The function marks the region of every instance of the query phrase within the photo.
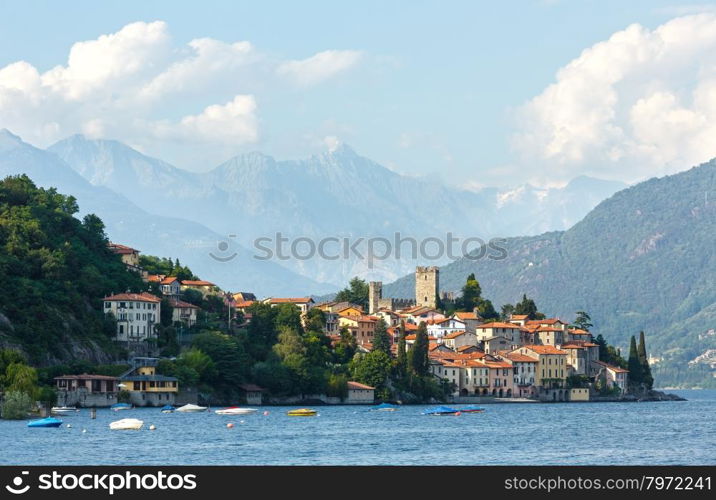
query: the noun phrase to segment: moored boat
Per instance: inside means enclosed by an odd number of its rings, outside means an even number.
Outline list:
[[[462,413],[478,413],[486,411],[484,410],[486,409],[476,406],[471,405],[458,409]]]
[[[72,415],[78,413],[79,411],[76,407],[72,406],[72,407],[63,406],[61,407],[52,407],[51,410],[51,414],[62,415]]]
[[[138,419],[132,418],[126,418],[128,419],[123,419],[112,422],[108,425],[111,430],[137,430],[141,429],[144,423],[143,421]]]
[[[58,427],[62,425],[62,420],[52,417],[48,417],[41,419],[33,420],[27,423],[27,427],[38,428],[45,428]]]
[[[316,410],[303,408],[301,409],[291,410],[287,412],[288,417],[289,416],[314,416],[318,415]]]
[[[161,408],[161,412],[164,413],[173,413],[176,409],[174,406],[170,405],[166,405]]]
[[[388,403],[382,403],[382,404],[375,406],[371,407],[370,410],[373,411],[397,411],[399,408],[399,406]]]
[[[176,409],[175,411],[184,413],[188,413],[201,412],[207,411],[208,407],[204,407],[192,404],[187,404],[183,406]]]
[[[241,415],[254,413],[259,410],[252,408],[230,407],[222,409],[216,410],[215,413],[221,415]]]
[[[115,404],[110,406],[110,410],[114,411],[130,410],[134,407],[130,404],[126,403],[117,403]]]
[[[454,415],[458,414],[462,411],[460,410],[444,406],[437,406],[439,407],[428,408],[421,413],[424,415],[439,416]]]

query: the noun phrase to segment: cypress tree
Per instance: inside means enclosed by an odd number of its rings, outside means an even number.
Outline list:
[[[650,390],[652,389],[654,380],[651,372],[648,360],[645,344],[645,334],[641,330],[637,352],[642,374],[642,380],[646,387]]]
[[[629,378],[630,382],[634,385],[640,385],[643,381],[643,376],[641,366],[639,359],[637,347],[636,340],[632,335],[630,343],[630,349],[628,361]]]
[[[397,357],[397,365],[400,375],[406,375],[408,367],[405,334],[405,323],[401,320],[399,331],[399,337]]]
[[[373,351],[382,351],[390,357],[391,354],[390,349],[390,339],[387,330],[387,326],[384,320],[382,318],[377,322],[374,334],[373,343]]]
[[[416,375],[423,376],[427,374],[428,368],[428,341],[427,328],[424,322],[421,322],[418,329],[415,342],[411,351],[411,361],[412,369]]]

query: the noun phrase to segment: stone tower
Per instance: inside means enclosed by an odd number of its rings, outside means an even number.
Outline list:
[[[425,267],[416,266],[415,279],[416,305],[433,308],[437,308],[439,294],[439,269],[437,266]]]
[[[377,281],[370,281],[369,284],[369,303],[368,314],[373,314],[379,309],[380,305],[379,305],[382,298],[382,282]]]

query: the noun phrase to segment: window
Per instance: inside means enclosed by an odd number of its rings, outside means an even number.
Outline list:
[[[124,325],[118,325],[118,333],[120,334],[124,334]]]
[[[107,309],[111,308],[111,303],[109,302],[105,302],[104,305],[105,309]]]

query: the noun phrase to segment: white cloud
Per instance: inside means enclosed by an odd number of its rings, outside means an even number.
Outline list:
[[[587,49],[578,57],[558,71],[555,82],[521,108],[517,114],[519,129],[513,139],[513,145],[530,165],[530,179],[542,183],[546,180],[567,179],[583,173],[631,181],[677,171],[716,156],[716,86],[716,14],[701,14],[673,19],[653,30],[634,24]]]
[[[363,54],[359,51],[351,50],[327,50],[316,54],[306,59],[288,61],[278,66],[277,71],[279,75],[286,76],[302,86],[313,85],[321,82],[351,68],[357,64]]]
[[[252,95],[237,95],[233,100],[223,105],[212,105],[205,108],[201,114],[185,116],[177,123],[166,121],[150,124],[148,128],[160,139],[180,140],[184,142],[213,143],[230,143],[239,144],[247,142],[255,142],[258,138],[256,118],[256,101]]]
[[[256,142],[259,138],[259,112],[256,94],[276,91],[286,84],[284,75],[305,85],[321,82],[352,67],[360,54],[355,51],[325,51],[302,61],[288,61],[265,56],[246,40],[229,43],[209,38],[197,38],[182,46],[175,46],[165,22],[132,22],[114,33],[102,35],[93,40],[79,41],[70,48],[66,63],[42,73],[29,62],[19,61],[0,68],[0,128],[7,128],[33,144],[43,147],[79,131],[93,138],[111,138],[121,140],[186,167],[186,148],[167,146],[178,142],[191,143],[194,156],[215,161],[217,155],[234,155],[242,144]]]

